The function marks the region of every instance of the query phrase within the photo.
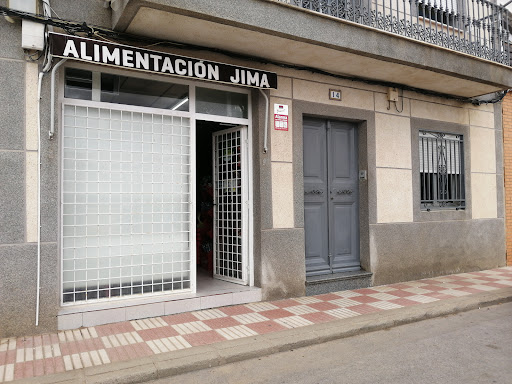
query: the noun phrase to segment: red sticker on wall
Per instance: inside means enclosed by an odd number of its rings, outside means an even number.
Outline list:
[[[278,104],[274,104],[274,130],[288,131],[288,105]]]

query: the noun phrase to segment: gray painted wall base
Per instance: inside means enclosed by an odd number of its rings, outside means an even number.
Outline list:
[[[353,271],[350,272],[308,277],[306,281],[306,295],[308,296],[353,289],[367,288],[371,286],[372,278],[372,273],[364,271]]]

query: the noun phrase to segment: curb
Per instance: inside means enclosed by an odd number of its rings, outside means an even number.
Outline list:
[[[458,313],[512,301],[512,288],[504,288],[489,292],[481,293],[429,303],[375,313],[268,334],[228,341],[155,355],[140,359],[114,363],[56,374],[14,381],[20,384],[48,384],[52,383],[65,384],[135,384],[162,378],[170,377],[189,372],[223,365],[326,342],[434,318]]]

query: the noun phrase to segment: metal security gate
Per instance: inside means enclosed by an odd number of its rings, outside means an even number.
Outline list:
[[[247,285],[248,276],[247,269],[247,209],[248,199],[247,195],[246,168],[246,137],[247,127],[243,126],[214,133],[213,138],[214,212],[214,277]]]
[[[304,205],[305,223],[306,275],[310,276],[356,270],[360,269],[359,244],[359,207],[357,135],[357,129],[354,124],[305,118],[303,130],[304,140]]]

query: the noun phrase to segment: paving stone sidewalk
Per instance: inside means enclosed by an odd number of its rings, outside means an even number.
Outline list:
[[[321,323],[326,323],[371,313],[413,306],[512,287],[512,266],[485,271],[459,274],[383,286],[268,302],[259,302],[167,316],[157,317],[65,331],[37,336],[0,339],[0,382],[9,382],[20,379],[47,375],[145,357],[220,342],[276,332]]]

